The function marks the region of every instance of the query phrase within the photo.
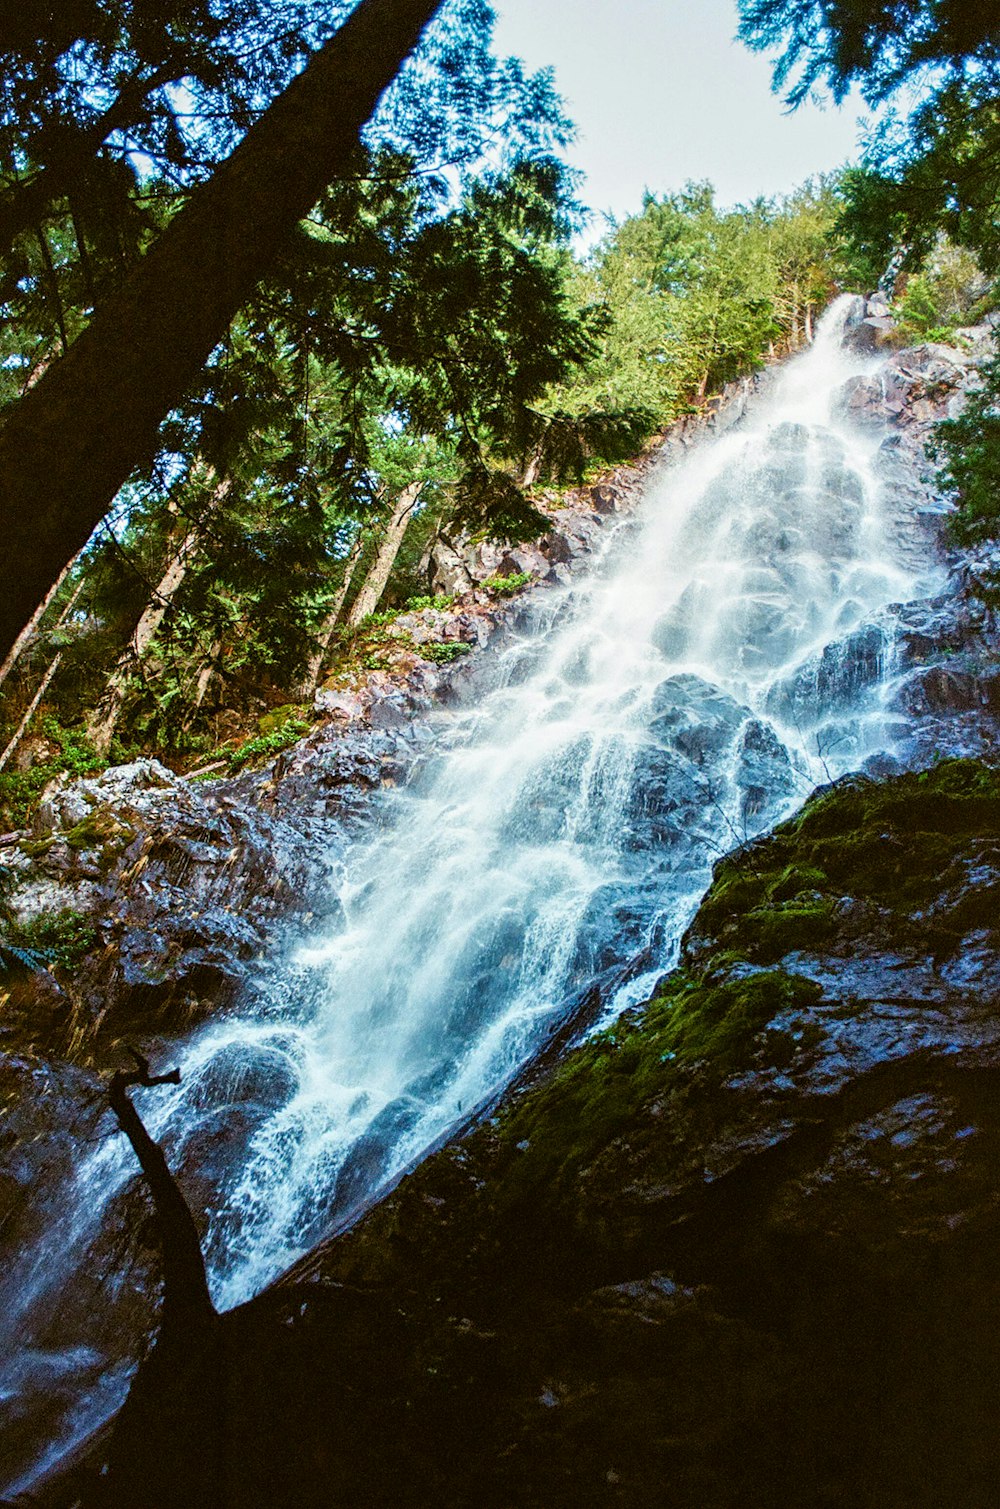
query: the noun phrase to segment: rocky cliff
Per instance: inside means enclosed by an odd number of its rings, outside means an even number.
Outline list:
[[[890,1506],[993,1505],[1000,1404],[994,1383],[1000,1346],[1000,1008],[999,850],[1000,776],[978,761],[952,761],[880,782],[854,777],[816,795],[797,819],[721,864],[674,971],[648,1003],[584,1046],[469,1139],[434,1156],[356,1228],[223,1324],[228,1398],[224,1415],[197,1418],[198,1457],[162,1433],[163,1391],[141,1379],[118,1435],[115,1502],[138,1503],[169,1448],[173,1481],[204,1493],[203,1462],[215,1461],[218,1502],[493,1505]]]
[[[993,618],[974,588],[993,561],[950,554],[922,450],[934,421],[953,410],[975,369],[976,334],[966,350],[928,346],[897,353],[843,391],[843,406],[875,436],[891,514],[923,517],[926,558],[941,568],[939,594],[898,608],[810,675],[845,697],[877,672],[891,640],[898,756],[816,797],[796,822],[725,860],[685,942],[680,967],[643,1007],[518,1094],[496,1120],[427,1163],[352,1233],[300,1264],[286,1282],[225,1319],[209,1365],[177,1401],[176,1379],[145,1370],[112,1449],[111,1502],[330,1503],[333,1492],[363,1503],[896,1504],[989,1503],[988,1440],[997,1423],[988,1381],[996,1346],[991,1174],[998,945],[994,927],[998,644]],[[11,999],[7,1083],[49,1073],[68,1105],[80,1087],[59,1077],[64,1054],[92,1060],[127,1032],[166,1036],[228,1000],[289,920],[324,906],[330,865],[384,783],[405,781],[454,699],[473,694],[494,646],[558,600],[544,588],[499,606],[474,582],[519,571],[557,586],[628,510],[626,478],[579,501],[534,552],[443,551],[435,584],[468,593],[450,614],[400,620],[391,669],[321,694],[324,723],[264,772],[198,787],[143,764],[56,792],[11,861],[27,909],[69,904],[92,920],[102,946],[39,1000]],[[430,668],[414,650],[423,635],[484,647],[446,668]],[[805,680],[787,694],[806,706],[817,689]]]

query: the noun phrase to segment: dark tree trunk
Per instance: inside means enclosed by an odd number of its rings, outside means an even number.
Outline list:
[[[185,1329],[193,1323],[210,1321],[216,1316],[209,1293],[200,1241],[191,1212],[169,1168],[163,1151],[147,1131],[127,1092],[134,1084],[147,1086],[180,1082],[179,1071],[151,1077],[147,1061],[133,1052],[139,1069],[132,1072],[118,1072],[113,1075],[108,1090],[109,1103],[139,1162],[155,1207],[162,1251],[163,1287],[162,1330],[167,1330],[181,1324]]]
[[[162,1247],[163,1299],[157,1342],[139,1370],[104,1451],[104,1473],[92,1480],[81,1501],[92,1509],[222,1509],[224,1502],[224,1460],[228,1377],[218,1315],[211,1303],[197,1230],[188,1207],[158,1144],[151,1138],[127,1094],[129,1086],[179,1082],[179,1072],[151,1077],[147,1060],[133,1051],[137,1072],[114,1074],[109,1087],[109,1102],[140,1163],[154,1203]]]
[[[292,228],[348,162],[362,126],[437,9],[441,0],[362,0],[356,11],[250,130],[243,142],[180,212],[124,284],[95,314],[85,331],[15,407],[0,434],[0,536],[4,545],[0,582],[0,659],[69,558],[82,547],[130,473],[154,454],[159,423],[195,379],[235,315],[273,263]]]

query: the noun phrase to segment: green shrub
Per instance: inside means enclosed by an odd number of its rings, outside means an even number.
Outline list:
[[[531,573],[525,572],[519,572],[505,577],[497,575],[492,576],[484,580],[481,585],[494,595],[503,597],[513,595],[527,585],[532,579]]]
[[[421,611],[427,609],[432,609],[444,611],[451,608],[456,600],[456,594],[439,594],[431,596],[427,595],[411,597],[405,601],[405,611]]]
[[[310,724],[300,716],[289,717],[279,726],[245,743],[225,755],[231,774],[237,772],[252,762],[266,763],[269,758],[295,743],[308,731]]]
[[[281,730],[292,721],[307,722],[306,716],[308,709],[304,704],[285,704],[258,718],[258,728],[260,735],[267,736]]]
[[[30,968],[49,967],[70,970],[78,966],[82,959],[96,948],[100,940],[96,928],[83,914],[70,908],[45,911],[25,922],[12,921],[7,924],[0,951],[10,954],[16,962]]]
[[[451,641],[425,644],[416,647],[421,657],[434,663],[442,665],[451,663],[460,658],[471,651],[472,645],[459,641]]]
[[[42,733],[57,746],[56,752],[47,759],[39,761],[25,771],[6,770],[0,773],[0,825],[6,828],[19,829],[28,826],[42,791],[54,778],[63,773],[79,776],[94,774],[106,768],[108,762],[95,752],[80,729],[66,728],[50,716],[43,719],[40,726]]]

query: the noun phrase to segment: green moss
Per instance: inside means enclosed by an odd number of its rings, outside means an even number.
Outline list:
[[[835,925],[833,901],[814,892],[798,895],[784,902],[752,910],[746,915],[745,924],[752,934],[751,953],[756,960],[766,963],[775,962],[790,953],[815,947],[831,935]]]
[[[31,859],[45,856],[53,846],[56,840],[56,834],[49,834],[39,839],[24,839],[20,841],[19,846],[21,852]]]
[[[112,845],[122,849],[135,838],[135,830],[129,825],[120,821],[109,807],[97,806],[84,819],[60,835],[70,849],[81,851],[98,848],[105,849]]]
[[[303,723],[307,721],[308,708],[302,704],[287,704],[276,708],[258,719],[258,731],[263,736],[267,736],[279,731],[292,721]]]
[[[134,827],[120,820],[109,806],[94,805],[84,818],[68,829],[54,831],[36,839],[22,839],[19,848],[29,858],[43,857],[58,841],[77,852],[100,850],[103,861],[109,863],[131,843],[136,835]]]
[[[633,1139],[644,1108],[668,1095],[695,1064],[708,1076],[721,1081],[745,1062],[756,1038],[776,1014],[791,1009],[804,1009],[823,994],[817,984],[784,970],[759,971],[718,980],[680,969],[671,977],[663,991],[636,1014],[631,1014],[575,1053],[545,1083],[512,1107],[502,1122],[501,1136],[510,1148],[523,1150],[511,1187],[557,1185],[564,1172],[572,1177],[627,1129]]]
[[[735,932],[746,958],[768,963],[791,951],[824,941],[833,927],[835,902],[846,896],[863,899],[901,917],[911,915],[936,900],[960,837],[995,834],[1000,823],[1000,771],[972,759],[943,760],[930,769],[879,782],[860,777],[849,778],[812,798],[797,817],[760,842],[720,862],[696,923],[700,936],[719,937],[724,947]]]

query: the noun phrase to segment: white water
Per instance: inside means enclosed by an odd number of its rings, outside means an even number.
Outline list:
[[[812,788],[890,746],[892,731],[882,707],[892,670],[892,639],[879,610],[931,591],[893,552],[872,460],[878,437],[858,435],[832,416],[837,388],[867,365],[839,343],[849,300],[840,300],[822,321],[813,348],[790,364],[750,420],[651,483],[637,525],[627,526],[588,581],[544,603],[552,627],[499,656],[496,687],[472,710],[454,717],[429,770],[392,798],[376,831],[349,855],[340,884],[341,924],[277,966],[248,1013],[230,1016],[197,1035],[181,1056],[182,1088],[143,1099],[149,1126],[188,1167],[207,1171],[203,1188],[215,1298],[226,1307],[256,1291],[515,1074],[570,1005],[596,981],[604,986],[604,1018],[642,995],[669,963],[719,855],[794,808]],[[80,1169],[77,1189],[59,1200],[74,1213],[8,1291],[2,1328],[31,1330],[86,1252],[101,1211],[133,1172],[127,1149],[105,1145]],[[27,1373],[57,1365],[54,1347],[40,1343],[5,1374],[8,1394],[21,1392]],[[651,944],[654,968],[622,984],[626,966]]]

